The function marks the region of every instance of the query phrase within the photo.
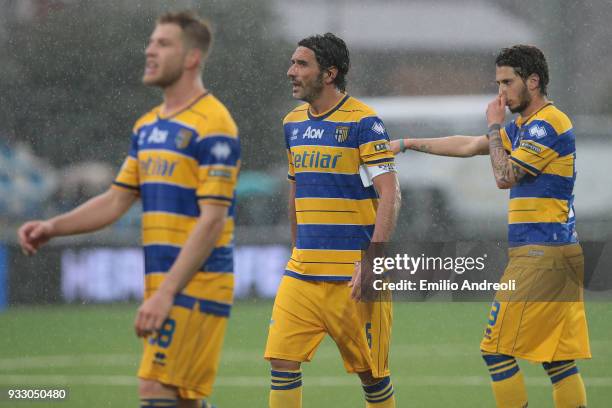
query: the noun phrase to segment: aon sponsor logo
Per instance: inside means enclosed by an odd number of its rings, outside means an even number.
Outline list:
[[[305,131],[302,136],[303,138],[312,139],[321,139],[323,135],[324,131],[324,129],[322,129],[312,128],[310,125]]]
[[[156,127],[152,130],[152,131],[147,140],[148,143],[153,144],[162,144],[166,142],[168,135],[168,131],[161,130]]]
[[[315,150],[309,152],[295,153],[293,155],[293,162],[295,169],[335,169],[342,155],[341,153],[335,154],[324,154]]]

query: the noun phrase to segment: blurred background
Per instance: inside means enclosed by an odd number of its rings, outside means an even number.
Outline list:
[[[211,0],[207,1],[117,0],[0,0],[0,310],[6,309],[0,328],[0,372],[11,373],[0,377],[0,384],[42,383],[43,379],[21,369],[43,363],[37,370],[62,367],[72,370],[71,359],[50,358],[59,352],[69,353],[104,343],[102,350],[119,353],[105,359],[80,357],[99,368],[127,361],[126,377],[98,380],[94,385],[134,385],[133,370],[137,361],[137,344],[130,333],[100,339],[105,328],[112,334],[117,326],[129,329],[134,305],[142,296],[142,262],[138,205],[113,227],[95,234],[56,240],[33,258],[24,257],[18,249],[15,231],[24,220],[49,217],[68,210],[108,188],[127,153],[132,125],[139,116],[161,102],[161,92],[141,85],[145,47],[156,17],[163,11],[193,8],[212,22],[216,39],[204,75],[205,85],[228,106],[239,126],[243,151],[236,222],[236,262],[237,294],[253,307],[240,309],[231,337],[255,342],[247,354],[224,354],[224,364],[243,363],[239,376],[252,361],[251,354],[259,359],[272,299],[289,253],[289,228],[286,218],[286,158],[281,123],[285,114],[295,106],[285,74],[298,39],[330,30],[345,39],[352,55],[347,91],[375,107],[393,138],[484,134],[486,105],[496,92],[493,62],[499,49],[519,43],[536,44],[546,53],[550,69],[549,97],[573,119],[577,140],[577,171],[576,198],[577,228],[582,241],[599,243],[597,254],[612,257],[612,118],[612,55],[608,50],[612,35],[612,3],[607,1],[515,0],[424,1],[358,0]],[[409,152],[396,158],[404,197],[395,242],[437,242],[480,241],[501,247],[506,239],[507,191],[496,190],[487,156],[467,159],[443,158]],[[458,320],[445,310],[418,309],[404,315],[404,325],[430,324],[420,329],[406,328],[408,333],[422,332],[421,343],[397,350],[425,373],[435,364],[418,358],[434,355],[457,357],[455,369],[467,373],[472,366],[460,359],[472,353],[473,330],[461,331],[470,319]],[[456,406],[461,397],[445,400],[432,386],[438,383],[407,376],[403,379],[445,406]],[[609,338],[609,308],[600,304],[593,338]],[[126,309],[97,309],[77,318],[77,304],[128,302]],[[457,341],[452,352],[443,344],[435,351],[439,316],[449,316],[442,325],[455,328],[440,342]],[[609,403],[612,378],[603,377],[586,383],[599,387],[601,407]],[[451,380],[459,384],[489,388],[480,378],[480,361],[473,364],[477,377]],[[601,374],[612,359],[612,343],[599,341],[597,350],[610,358],[599,364]],[[484,321],[486,306],[471,309],[479,329]],[[610,287],[611,281],[607,268],[595,279],[601,287]],[[52,384],[76,384],[86,378],[64,377]],[[81,331],[93,319],[98,319],[100,332]],[[219,380],[220,387],[250,384],[242,377],[242,382]],[[531,382],[542,387],[535,398],[547,398],[547,383]],[[36,347],[48,360],[27,360]],[[58,337],[44,346],[31,339],[52,338]],[[27,305],[47,305],[32,312]],[[71,335],[80,332],[84,346]],[[266,378],[251,385],[266,387]]]
[[[576,203],[579,233],[583,241],[608,241],[612,232],[612,167],[610,163],[612,118],[612,56],[607,50],[612,29],[606,22],[612,15],[612,3],[516,0],[451,2],[313,0],[309,2],[272,0],[180,1],[0,0],[0,304],[127,299],[140,296],[140,273],[134,272],[128,280],[121,270],[140,268],[138,205],[113,227],[94,235],[57,240],[34,259],[24,259],[16,249],[16,229],[23,220],[51,216],[71,208],[108,188],[127,152],[131,127],[139,116],[161,101],[160,91],[142,86],[143,52],[156,16],[165,10],[191,8],[212,21],[215,33],[214,49],[205,71],[205,84],[229,107],[240,128],[244,162],[237,194],[239,200],[236,232],[238,296],[272,296],[288,252],[289,231],[286,220],[286,165],[281,120],[294,105],[285,73],[296,42],[309,34],[333,31],[345,39],[352,53],[348,92],[370,103],[384,120],[392,138],[484,133],[484,108],[496,91],[493,60],[500,48],[519,43],[537,44],[547,54],[551,71],[550,96],[574,121],[578,144]],[[495,189],[487,157],[464,159],[442,158],[410,152],[397,158],[404,199],[396,240],[431,241],[481,240],[504,242],[508,192]],[[111,290],[117,274],[127,286],[119,291]],[[112,293],[97,293],[105,287]]]

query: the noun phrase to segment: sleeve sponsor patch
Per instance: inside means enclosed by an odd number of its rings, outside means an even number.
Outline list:
[[[520,147],[534,152],[539,154],[540,153],[542,152],[542,148],[531,143],[527,141],[523,141],[520,143]]]
[[[213,169],[209,170],[208,175],[210,177],[214,177],[230,179],[232,178],[232,174],[231,171],[227,170],[217,169]]]
[[[374,147],[376,152],[386,151],[391,150],[390,147],[389,143],[385,142],[383,142],[376,144]]]

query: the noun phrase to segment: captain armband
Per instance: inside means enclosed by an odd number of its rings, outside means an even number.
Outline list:
[[[395,165],[391,162],[370,166],[365,165],[367,164],[362,164],[359,168],[359,172],[362,183],[364,187],[369,187],[373,185],[373,179],[378,176],[385,173],[391,172],[395,172]]]

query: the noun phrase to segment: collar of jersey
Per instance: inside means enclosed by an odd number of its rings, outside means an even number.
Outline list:
[[[519,116],[516,120],[516,123],[519,128],[526,124],[527,123],[539,113],[546,108],[553,105],[553,101],[548,101],[547,103],[535,112],[526,118],[527,119],[522,120],[522,117]]]
[[[308,115],[308,118],[311,120],[320,121],[325,119],[331,115],[335,112],[348,100],[349,96],[347,93],[336,105],[327,111],[319,115],[316,115],[312,114],[309,107],[307,111]]]
[[[170,119],[174,117],[175,117],[181,113],[190,109],[197,103],[202,99],[210,94],[208,90],[203,93],[195,97],[186,107],[179,110],[169,115],[165,116],[161,114],[161,105],[159,108],[157,114],[158,118],[163,120]]]

